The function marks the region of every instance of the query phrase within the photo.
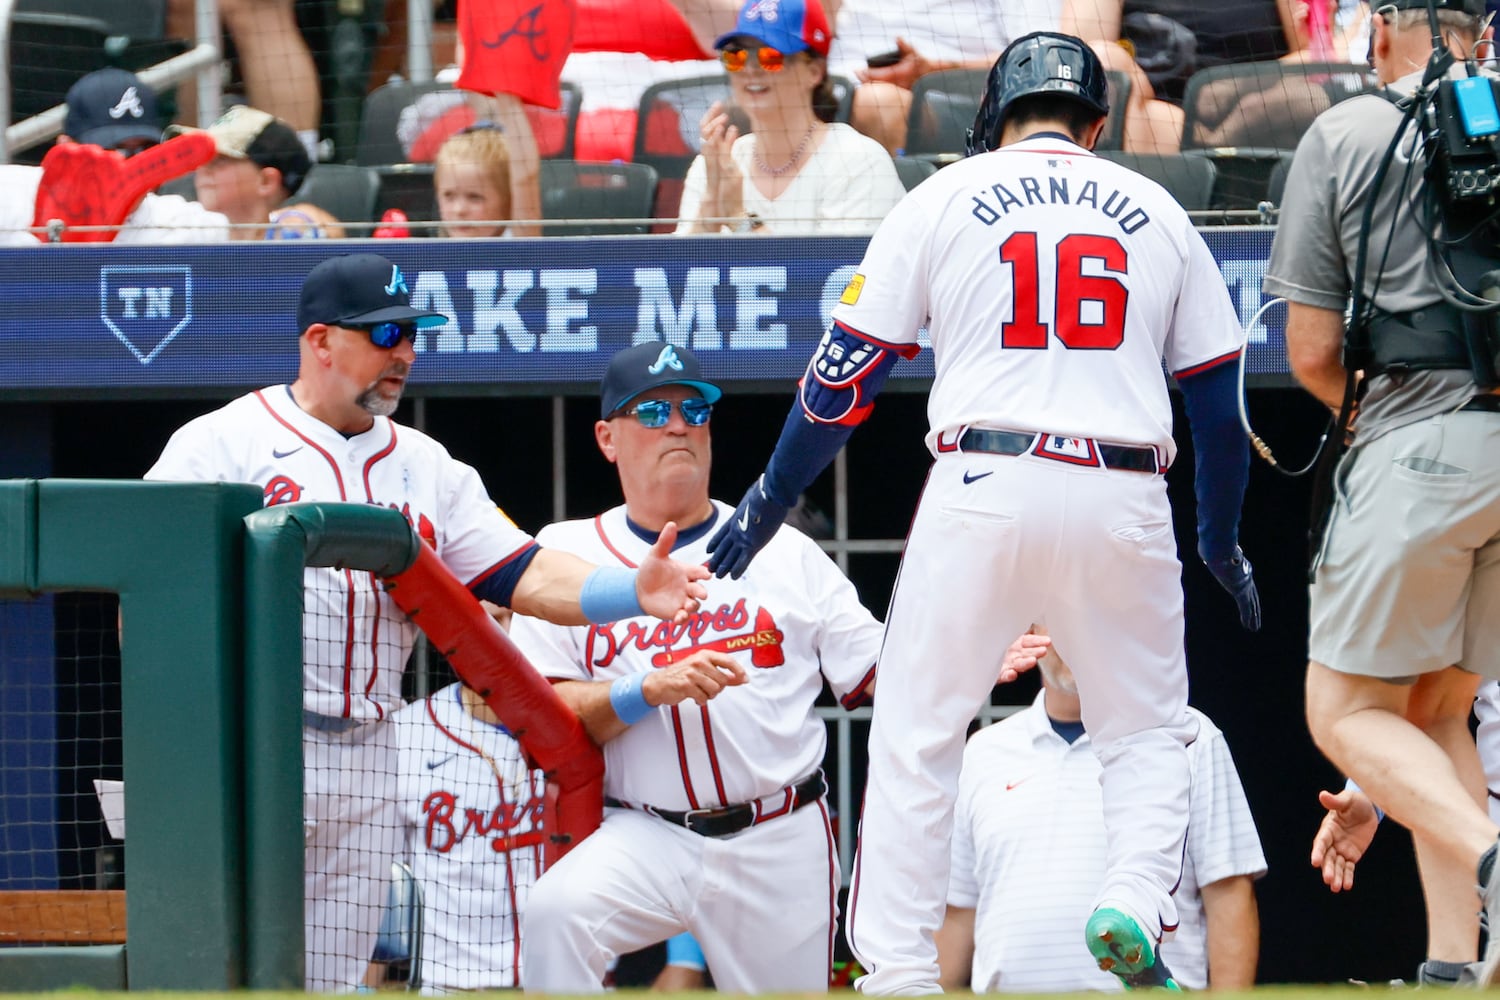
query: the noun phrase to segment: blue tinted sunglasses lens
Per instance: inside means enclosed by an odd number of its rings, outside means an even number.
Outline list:
[[[378,347],[388,349],[397,346],[403,338],[414,342],[416,335],[416,327],[412,325],[407,325],[394,322],[385,322],[370,325],[365,327],[372,344]]]
[[[639,403],[625,413],[634,414],[643,427],[654,429],[665,427],[669,421],[673,403],[667,400],[647,400]],[[678,406],[686,423],[690,426],[701,426],[709,421],[712,411],[712,404],[700,398],[681,400]]]

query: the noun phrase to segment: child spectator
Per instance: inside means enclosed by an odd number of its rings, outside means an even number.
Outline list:
[[[434,191],[443,237],[480,238],[505,235],[511,214],[511,187],[509,150],[501,129],[492,123],[480,122],[449,137],[439,149],[435,158]]]

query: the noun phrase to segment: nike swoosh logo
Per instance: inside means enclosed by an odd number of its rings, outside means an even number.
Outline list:
[[[972,475],[966,471],[963,476],[963,482],[967,485],[993,474],[993,470],[983,473]]]
[[[1014,789],[1026,781],[1029,780],[1030,776],[1023,778],[1015,782],[1006,784],[1005,786],[1006,792]]]
[[[738,521],[738,526],[741,531],[748,531],[749,523],[749,514],[748,509],[741,513],[741,515]]]
[[[273,449],[273,458],[278,459],[282,459],[296,453],[301,450],[303,446],[299,446],[284,452],[282,451]]]
[[[425,762],[426,767],[429,771],[435,769],[455,758],[458,754],[452,754],[435,761],[429,761]]]

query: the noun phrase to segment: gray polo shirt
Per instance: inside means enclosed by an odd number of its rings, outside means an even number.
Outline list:
[[[1361,224],[1377,170],[1403,117],[1400,109],[1380,95],[1366,95],[1343,101],[1317,117],[1299,144],[1287,180],[1263,291],[1302,304],[1344,313],[1350,298]],[[1409,200],[1423,182],[1423,160],[1413,163],[1419,130],[1408,125],[1378,194],[1372,223],[1365,276],[1366,291],[1373,291],[1376,308],[1404,313],[1442,300],[1430,269],[1427,243]],[[1363,444],[1392,429],[1459,406],[1478,391],[1467,370],[1435,370],[1397,376],[1374,376],[1361,404],[1356,439]],[[1391,91],[1412,93],[1423,75],[1419,71],[1392,84]]]

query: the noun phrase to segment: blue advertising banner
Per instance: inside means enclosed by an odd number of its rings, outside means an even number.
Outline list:
[[[290,380],[297,367],[296,302],[304,274],[324,257],[369,245],[401,265],[415,305],[448,314],[449,324],[422,332],[411,387],[413,392],[559,391],[595,384],[608,356],[631,343],[662,338],[694,348],[719,380],[746,383],[782,382],[799,377],[864,249],[864,238],[668,238],[657,237],[460,241],[421,239],[355,245],[309,241],[209,246],[68,246],[0,251],[0,395],[57,399],[72,394],[236,390]],[[1244,324],[1259,310],[1272,229],[1225,226],[1204,231]],[[1250,333],[1248,373],[1284,377],[1287,367],[1280,307]],[[930,351],[895,367],[894,381],[930,379],[933,369]]]

